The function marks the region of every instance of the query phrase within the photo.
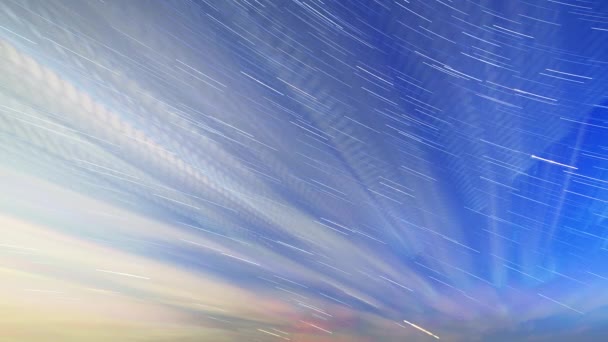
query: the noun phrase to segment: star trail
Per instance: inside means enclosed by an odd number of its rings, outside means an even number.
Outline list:
[[[608,94],[608,2],[603,0],[351,0],[186,0],[166,1],[144,0],[0,0],[0,341],[352,341],[605,341],[608,331]]]

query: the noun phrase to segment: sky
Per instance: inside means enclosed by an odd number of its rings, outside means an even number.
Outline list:
[[[604,341],[608,318],[608,95],[608,2],[600,0],[533,0],[493,1],[449,0],[339,1],[331,0],[129,1],[107,0],[3,0],[0,6],[0,341],[357,341]]]

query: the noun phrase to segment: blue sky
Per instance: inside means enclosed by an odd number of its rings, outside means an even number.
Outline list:
[[[59,340],[79,339],[75,331],[91,325],[122,340],[141,338],[214,340],[375,341],[381,340],[514,341],[599,340],[606,320],[607,242],[608,101],[604,90],[607,78],[608,9],[603,1],[284,1],[91,1],[7,1],[1,4],[0,165],[4,194],[0,207],[4,239],[0,244],[7,284],[3,302],[12,303],[19,324],[12,325],[11,336],[22,341],[53,330]],[[70,324],[58,325],[47,312],[58,311]],[[24,297],[36,299],[20,308]]]

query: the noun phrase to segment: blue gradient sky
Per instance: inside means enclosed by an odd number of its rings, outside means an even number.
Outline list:
[[[10,309],[0,315],[0,328],[10,340],[36,340],[49,335],[55,340],[236,341],[561,341],[602,341],[608,316],[606,228],[608,192],[608,72],[608,2],[596,0],[540,1],[397,0],[393,1],[6,1],[0,3],[0,254],[1,303]]]

